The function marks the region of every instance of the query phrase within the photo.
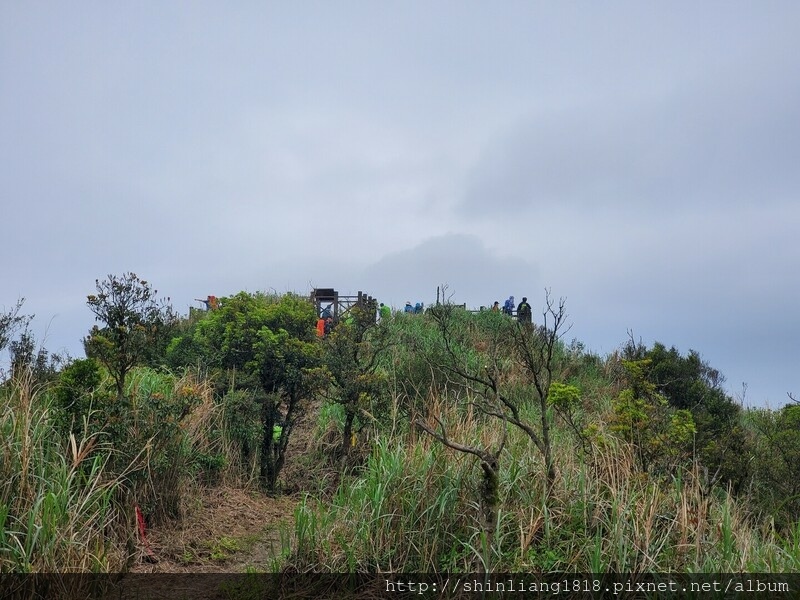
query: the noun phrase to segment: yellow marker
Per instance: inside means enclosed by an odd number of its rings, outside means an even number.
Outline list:
[[[351,447],[355,447],[357,439],[355,432],[354,431],[351,435]]]

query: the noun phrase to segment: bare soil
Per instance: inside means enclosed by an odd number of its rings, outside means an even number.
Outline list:
[[[313,478],[303,460],[314,443],[313,437],[314,421],[318,413],[319,403],[314,403],[308,412],[296,425],[288,446],[286,463],[281,476],[283,495],[273,497],[261,491],[228,485],[199,489],[193,497],[189,498],[181,522],[150,529],[146,532],[146,544],[140,540],[138,557],[131,569],[131,573],[208,573],[267,572],[274,570],[273,559],[281,553],[281,536],[287,537],[293,533],[294,512]]]
[[[293,514],[299,500],[296,496],[271,497],[260,492],[224,486],[199,491],[184,519],[177,525],[151,529],[146,534],[146,544],[140,544],[140,558],[130,571],[137,573],[186,573],[243,572],[249,569],[262,572],[271,570],[271,560],[280,553],[281,527],[288,533],[292,530]]]

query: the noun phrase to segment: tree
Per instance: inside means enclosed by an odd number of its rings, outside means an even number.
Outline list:
[[[300,326],[307,322],[308,329],[304,331],[294,327],[290,329],[264,327],[259,332],[259,339],[254,348],[255,355],[250,367],[257,372],[262,388],[265,392],[262,414],[263,431],[261,457],[261,476],[268,489],[275,491],[278,477],[283,467],[290,436],[297,422],[304,412],[304,401],[308,399],[311,393],[321,385],[322,379],[319,369],[319,347],[314,342],[313,307],[309,304],[311,319],[306,320],[305,310],[299,310],[294,314],[298,321],[291,325]],[[302,308],[295,304],[294,309]]]
[[[31,376],[36,383],[43,383],[55,378],[60,368],[67,364],[71,358],[66,354],[51,353],[41,346],[37,348],[35,337],[29,328],[34,315],[19,315],[25,299],[21,297],[12,308],[0,314],[0,350],[8,347],[11,360],[11,376],[15,377],[25,373]]]
[[[91,415],[92,403],[96,400],[95,395],[99,390],[103,379],[101,368],[96,360],[89,358],[74,361],[61,370],[53,393],[58,411],[59,424],[64,432],[80,434],[84,425],[83,420],[87,418],[87,424]]]
[[[751,409],[749,418],[758,433],[756,451],[748,458],[755,462],[753,480],[752,501],[775,520],[776,527],[783,532],[796,527],[800,514],[800,404],[787,404],[782,409],[775,411],[767,409]]]
[[[26,327],[34,316],[20,315],[19,312],[26,299],[20,298],[14,306],[0,314],[0,350],[3,350],[13,338],[17,329]]]
[[[203,349],[195,338],[195,334],[198,325],[210,312],[191,309],[188,316],[180,318],[171,332],[171,338],[165,347],[163,360],[167,367],[173,370],[180,370],[190,367],[209,368],[208,358]]]
[[[456,442],[439,415],[432,415],[439,427],[433,427],[427,420],[415,419],[415,425],[447,447],[479,458],[483,474],[480,496],[484,515],[484,532],[490,545],[496,531],[500,500],[499,479],[501,458],[509,424],[518,427],[532,440],[542,456],[545,464],[545,491],[548,496],[552,492],[556,475],[550,432],[552,417],[549,399],[560,340],[569,328],[565,326],[566,315],[562,298],[556,306],[547,290],[542,325],[534,328],[530,323],[515,321],[493,311],[485,311],[474,316],[448,302],[432,307],[428,313],[438,331],[438,341],[425,349],[432,371],[445,373],[448,386],[466,393],[456,393],[456,401],[465,414],[477,413],[487,420],[495,420],[501,427],[502,439],[495,445]],[[525,415],[530,401],[537,401],[540,416],[539,425]],[[561,402],[567,408],[574,393],[567,387],[560,388]]]
[[[197,325],[195,340],[205,353],[210,364],[226,369],[231,373],[231,387],[258,392],[257,397],[261,407],[261,423],[260,476],[267,489],[275,491],[278,477],[285,461],[286,451],[292,430],[303,412],[304,402],[322,382],[319,366],[319,346],[316,342],[314,306],[305,299],[290,293],[279,297],[241,292],[233,297],[221,299],[220,308],[207,314]]]
[[[542,323],[541,327],[532,327],[528,324],[517,321],[511,331],[516,351],[529,381],[534,387],[539,406],[540,420],[538,427],[523,421],[520,417],[519,405],[509,399],[504,400],[504,405],[508,413],[504,418],[524,431],[538,448],[545,462],[548,493],[552,488],[556,474],[552,450],[552,441],[550,435],[552,420],[549,409],[550,403],[550,391],[553,380],[556,349],[561,339],[572,327],[566,324],[565,300],[561,297],[557,305],[551,296],[550,291],[546,289]]]
[[[332,401],[344,407],[345,419],[340,450],[341,457],[346,457],[352,444],[356,419],[370,418],[367,410],[371,401],[380,393],[386,377],[379,368],[380,364],[379,359],[390,344],[387,325],[377,323],[371,311],[355,307],[351,311],[354,318],[349,322],[341,322],[323,340],[324,355],[323,360],[331,381],[333,390]]]
[[[60,369],[70,361],[68,356],[50,352],[43,347],[37,347],[35,338],[28,328],[26,323],[24,328],[17,339],[9,342],[9,351],[11,355],[11,369],[13,377],[27,372],[35,382],[42,383],[55,379]]]
[[[744,491],[751,476],[749,462],[746,457],[752,452],[752,443],[741,422],[741,408],[721,389],[725,379],[720,372],[707,364],[696,351],[690,349],[687,356],[682,356],[674,346],[668,349],[661,342],[655,342],[649,350],[641,341],[637,343],[629,332],[630,338],[623,349],[627,378],[631,380],[636,378],[630,367],[636,363],[640,368],[638,390],[650,389],[646,394],[638,394],[640,402],[644,396],[658,397],[665,406],[682,411],[689,411],[696,430],[693,441],[695,453],[708,477],[708,486],[721,482],[729,484],[734,492]]]
[[[656,385],[650,381],[648,376],[652,366],[651,358],[636,360],[623,360],[622,365],[624,369],[627,385],[613,402],[614,411],[611,421],[610,429],[629,443],[634,450],[637,461],[644,472],[660,472],[673,473],[676,467],[685,462],[691,457],[693,440],[696,429],[692,414],[689,410],[670,408],[667,399],[659,393]]]
[[[121,276],[109,275],[105,281],[96,280],[97,293],[87,296],[87,304],[103,327],[94,326],[84,341],[87,357],[94,357],[106,367],[115,383],[118,399],[124,398],[126,376],[134,366],[141,363],[152,351],[152,346],[164,340],[164,331],[172,327],[177,320],[176,315],[169,304],[169,299],[156,299],[157,292],[150,284],[133,273],[125,273]]]
[[[552,489],[556,474],[550,432],[552,425],[549,396],[556,359],[556,350],[561,338],[567,331],[565,305],[563,298],[556,304],[547,290],[541,326],[535,327],[523,322],[510,320],[490,311],[481,317],[489,321],[485,336],[489,346],[479,363],[464,360],[462,337],[455,325],[453,305],[445,304],[431,308],[431,315],[438,325],[445,348],[446,361],[437,365],[467,384],[475,394],[474,406],[483,413],[520,428],[533,442],[542,456],[545,464],[547,493]],[[523,368],[527,388],[520,393],[509,380],[510,358],[518,362]],[[540,414],[539,424],[528,421],[523,414],[524,405],[532,399],[537,402]]]
[[[479,459],[482,472],[482,482],[479,493],[483,517],[482,527],[486,540],[486,547],[490,548],[493,544],[498,524],[500,501],[500,460],[507,438],[507,427],[503,423],[502,437],[496,448],[465,444],[454,441],[448,437],[446,426],[439,416],[434,417],[439,426],[438,430],[421,419],[415,421],[416,425],[443,445],[464,454],[471,454]],[[484,570],[489,571],[489,555],[484,557]]]

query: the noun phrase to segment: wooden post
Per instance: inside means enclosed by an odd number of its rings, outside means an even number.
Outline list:
[[[338,322],[339,316],[339,296],[338,291],[334,291],[334,303],[333,301],[334,308],[333,319],[334,323]]]

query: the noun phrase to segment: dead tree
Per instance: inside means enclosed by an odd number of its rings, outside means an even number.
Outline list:
[[[538,431],[520,420],[518,410],[510,403],[504,403],[514,418],[508,420],[525,431],[543,455],[549,490],[552,486],[556,475],[552,451],[551,430],[551,423],[548,412],[550,386],[553,380],[554,352],[561,337],[567,333],[572,326],[565,323],[566,315],[564,298],[560,298],[557,305],[551,296],[550,291],[546,290],[542,325],[538,327],[530,327],[518,321],[512,331],[515,350],[527,376],[536,391],[540,412],[540,423]]]
[[[542,325],[536,326],[510,320],[505,321],[503,326],[492,332],[487,359],[482,368],[470,367],[464,362],[458,347],[457,335],[454,329],[453,305],[443,304],[432,309],[431,314],[437,324],[444,346],[447,360],[436,365],[440,369],[465,382],[475,394],[476,399],[472,404],[483,414],[500,419],[521,429],[532,441],[543,457],[545,468],[547,494],[551,492],[556,476],[556,470],[552,451],[551,424],[548,412],[548,399],[555,361],[555,350],[560,339],[570,328],[566,323],[565,301],[562,297],[556,305],[547,289]],[[508,356],[517,360],[523,368],[528,383],[532,385],[537,397],[541,420],[538,425],[527,420],[522,416],[523,400],[511,396],[503,379],[508,369]]]
[[[438,431],[433,427],[420,419],[415,420],[416,425],[446,447],[465,454],[471,454],[479,459],[482,472],[482,484],[480,488],[480,502],[482,510],[482,526],[487,542],[487,548],[492,547],[498,524],[498,513],[500,505],[500,456],[505,446],[507,433],[507,429],[503,427],[503,435],[497,449],[493,451],[487,448],[481,448],[455,442],[448,437],[444,423],[438,415],[433,415],[439,427]],[[484,569],[489,569],[489,559],[484,557]]]

